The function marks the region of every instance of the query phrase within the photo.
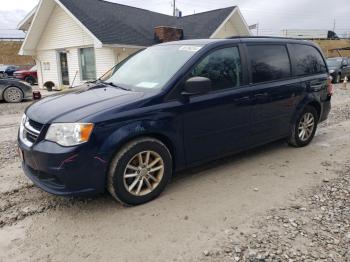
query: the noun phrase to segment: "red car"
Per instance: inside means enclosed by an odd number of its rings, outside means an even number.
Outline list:
[[[14,77],[18,79],[23,80],[32,85],[35,85],[33,84],[37,83],[37,66],[35,66],[28,70],[25,70],[17,71],[14,73]]]

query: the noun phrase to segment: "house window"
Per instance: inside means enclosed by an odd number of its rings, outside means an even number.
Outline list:
[[[83,48],[81,49],[80,50],[80,59],[81,75],[81,79],[84,80],[95,80],[96,78],[96,70],[95,57],[94,48]]]
[[[43,69],[47,71],[50,70],[50,63],[48,62],[43,62]]]

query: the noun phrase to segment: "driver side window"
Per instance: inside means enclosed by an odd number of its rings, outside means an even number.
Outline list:
[[[212,82],[212,87],[213,91],[231,88],[238,87],[242,81],[241,61],[238,47],[231,47],[218,50],[211,53],[200,62],[191,72],[190,77],[204,77],[209,78]]]

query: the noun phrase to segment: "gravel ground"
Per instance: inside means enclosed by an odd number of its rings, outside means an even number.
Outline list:
[[[19,159],[18,154],[16,148],[17,148],[17,144],[15,140],[13,141],[4,141],[0,143],[0,169],[9,163],[20,160]]]
[[[338,124],[344,121],[350,120],[350,104],[343,104],[334,106],[333,107],[329,115],[329,116],[328,120],[320,124],[320,127],[332,126],[333,125]]]
[[[266,216],[254,221],[248,232],[244,233],[235,228],[227,231],[228,237],[227,242],[221,249],[214,252],[204,251],[204,256],[209,256],[211,261],[331,261],[350,261],[350,161],[342,170],[337,171],[338,177],[332,180],[326,179],[323,180],[323,185],[307,190],[300,192],[292,205],[269,211]],[[332,165],[329,163],[324,163],[324,165]]]

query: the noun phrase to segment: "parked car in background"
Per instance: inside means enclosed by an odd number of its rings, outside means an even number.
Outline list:
[[[9,76],[13,76],[14,72],[18,70],[19,68],[18,66],[10,65],[2,65],[4,66],[0,66],[0,78],[5,78]]]
[[[23,80],[32,85],[35,85],[33,84],[37,83],[37,66],[33,66],[31,69],[27,70],[23,70],[17,71],[14,73],[14,77],[18,79]]]
[[[21,102],[25,99],[31,99],[33,94],[32,93],[32,88],[30,85],[15,79],[0,79],[0,100],[4,100],[9,103],[17,103]]]
[[[348,57],[334,57],[336,58],[331,58],[327,59],[327,66],[328,64],[329,71],[333,79],[333,83],[338,83],[345,78],[346,75],[348,79],[349,77],[350,79],[350,58]]]
[[[110,78],[86,84],[65,94],[45,98],[27,108],[21,122],[18,141],[24,172],[36,185],[50,193],[65,196],[93,195],[108,190],[115,199],[127,205],[138,205],[152,200],[163,191],[175,171],[180,170],[277,140],[284,139],[293,147],[305,147],[312,141],[319,123],[327,119],[331,106],[332,85],[330,81],[325,59],[320,49],[311,42],[297,40],[273,38],[248,38],[192,40],[165,43],[150,47],[138,53],[119,64]]]

